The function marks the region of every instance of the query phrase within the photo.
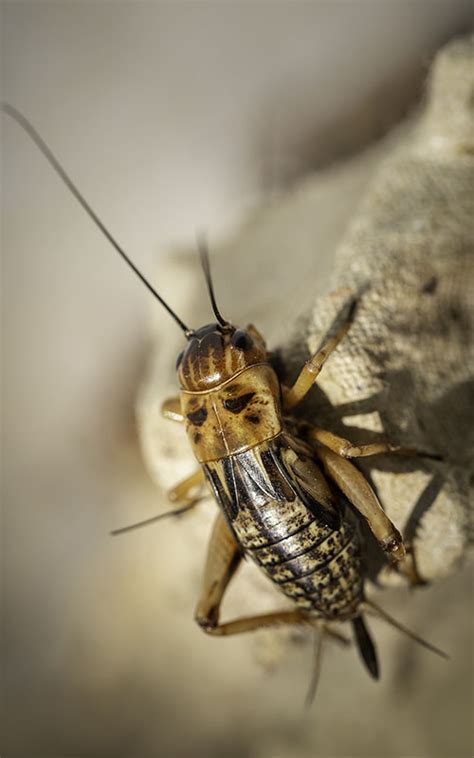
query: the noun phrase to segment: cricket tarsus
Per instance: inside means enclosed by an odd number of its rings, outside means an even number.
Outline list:
[[[5,102],[1,102],[1,109],[21,126],[36,145],[85,211],[122,258],[147,288],[163,306],[187,336],[192,332],[176,314],[141,272],[125,252],[109,231],[78,189],[56,157],[40,135],[26,117],[14,107]]]

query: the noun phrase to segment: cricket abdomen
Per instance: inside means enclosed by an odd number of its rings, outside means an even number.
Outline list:
[[[289,508],[284,509],[286,518],[279,520],[276,529],[267,522],[273,518],[279,519],[282,515],[281,503],[273,501],[265,504],[264,508],[241,514],[234,523],[234,529],[246,553],[266,574],[278,588],[302,609],[318,612],[328,618],[346,618],[352,616],[362,599],[363,588],[358,543],[353,527],[345,521],[337,531],[332,530],[306,510],[306,518],[300,516],[301,502],[288,503]],[[249,539],[249,518],[253,523],[253,530],[263,539],[260,545]],[[295,529],[292,524],[302,519],[302,524]]]
[[[322,506],[313,500],[310,508],[296,482],[279,454],[277,440],[206,466],[206,472],[217,499],[224,511],[243,550],[264,572],[279,589],[305,611],[314,612],[328,619],[347,619],[354,616],[363,598],[363,580],[358,537],[351,523],[341,518],[336,529],[328,519]]]

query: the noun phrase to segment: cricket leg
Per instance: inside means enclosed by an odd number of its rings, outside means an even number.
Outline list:
[[[124,533],[143,527],[160,520],[166,518],[178,516],[194,508],[200,501],[202,497],[198,495],[191,495],[189,494],[192,489],[199,486],[203,483],[205,478],[201,467],[172,488],[168,493],[169,500],[174,503],[176,507],[163,513],[125,527],[119,528],[110,532],[113,536]]]
[[[205,631],[209,634],[215,636],[228,636],[256,630],[265,627],[281,625],[282,624],[299,625],[303,624],[310,625],[312,621],[308,615],[298,610],[284,610],[271,613],[246,617],[242,617],[226,623],[208,627],[202,625]]]
[[[416,553],[416,546],[411,543],[405,542],[406,553],[404,557],[395,564],[390,564],[383,567],[380,573],[380,577],[388,577],[395,571],[406,579],[410,588],[425,586],[429,583],[419,572],[418,563]]]
[[[204,483],[205,477],[203,469],[200,467],[191,474],[168,491],[168,497],[171,502],[175,503],[179,506],[184,506],[192,502],[196,502],[198,498],[189,494],[192,489],[199,486]]]
[[[170,420],[178,422],[184,422],[184,417],[181,410],[181,402],[179,396],[175,396],[165,399],[161,406],[161,412],[164,417]]]
[[[428,457],[428,458],[439,459],[438,455],[418,450],[414,448],[404,447],[385,441],[362,445],[354,445],[348,440],[329,431],[316,426],[312,426],[308,428],[307,434],[310,439],[320,443],[334,452],[339,456],[343,458],[348,458],[365,457],[387,453],[409,456]]]
[[[212,531],[208,549],[200,597],[195,612],[195,620],[207,633],[212,633],[218,623],[220,607],[225,591],[242,558],[238,543],[228,526],[224,516],[219,512]]]
[[[319,351],[308,360],[303,367],[294,384],[291,388],[283,388],[283,405],[285,412],[293,409],[305,396],[316,380],[324,364],[329,356],[337,346],[347,333],[354,319],[355,309],[358,301],[354,299],[351,304],[347,318],[345,322],[334,337],[328,340]]]
[[[398,561],[402,559],[406,553],[402,537],[394,525],[387,516],[373,490],[361,472],[349,461],[341,457],[327,448],[319,447],[314,450],[327,474],[336,484],[353,505],[367,521],[368,525],[385,554],[390,558]]]
[[[414,587],[426,585],[428,584],[427,580],[423,578],[419,571],[415,545],[409,543],[406,546],[406,555],[402,560],[397,567],[400,574],[406,578],[410,587]]]
[[[358,446],[354,445],[348,440],[322,428],[315,426],[311,426],[307,432],[309,438],[324,445],[339,456],[343,458],[366,457],[378,454],[400,452],[401,448],[388,442],[380,442]]]

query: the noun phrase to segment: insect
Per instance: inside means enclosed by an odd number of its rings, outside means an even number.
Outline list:
[[[212,636],[228,636],[278,624],[314,626],[321,631],[319,642],[326,635],[342,639],[330,622],[350,622],[359,652],[370,674],[378,679],[379,671],[376,649],[363,617],[366,612],[375,613],[437,654],[446,655],[397,622],[365,596],[362,548],[354,515],[364,518],[387,559],[416,580],[415,569],[398,530],[386,515],[369,483],[350,459],[404,450],[394,445],[382,442],[357,446],[331,432],[298,418],[293,412],[314,385],[326,361],[350,329],[357,310],[358,298],[350,300],[342,327],[303,366],[292,387],[280,382],[262,334],[252,325],[237,328],[221,315],[215,297],[207,251],[200,243],[201,259],[215,321],[193,330],[184,323],[137,268],[96,215],[35,129],[17,110],[4,103],[2,109],[24,128],[80,203],[114,247],[183,331],[187,344],[176,360],[181,394],[164,402],[162,411],[167,418],[184,423],[191,447],[199,465],[195,472],[173,488],[170,494],[178,514],[195,506],[200,498],[194,491],[206,481],[219,507],[209,544],[201,592],[194,617],[202,629]],[[280,591],[293,602],[294,608],[221,622],[220,609],[227,588],[243,556],[250,558]],[[344,497],[351,504],[349,512]]]

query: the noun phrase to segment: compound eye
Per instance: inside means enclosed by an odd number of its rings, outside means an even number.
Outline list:
[[[241,350],[246,351],[252,348],[253,342],[251,338],[245,331],[241,330],[236,330],[232,336],[231,341],[232,346],[236,348]]]

